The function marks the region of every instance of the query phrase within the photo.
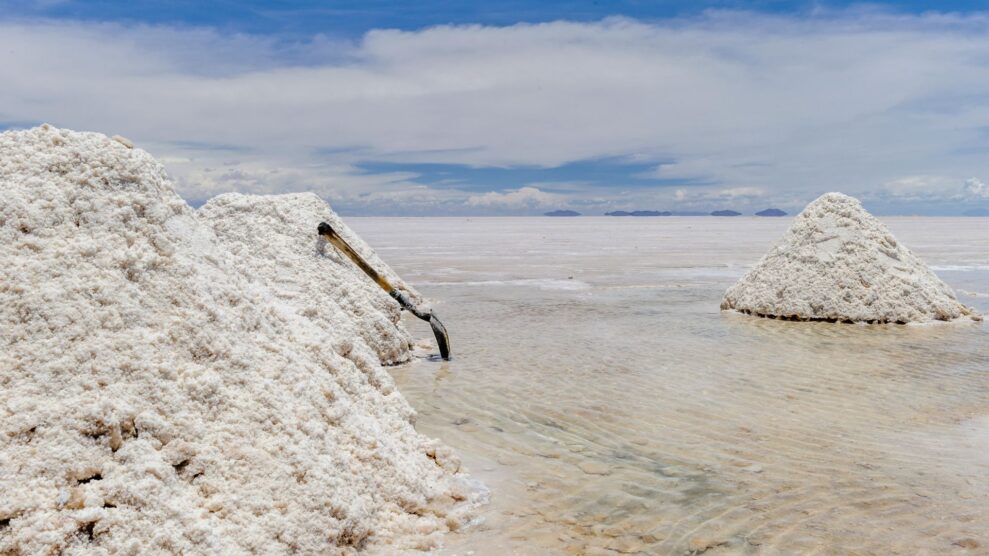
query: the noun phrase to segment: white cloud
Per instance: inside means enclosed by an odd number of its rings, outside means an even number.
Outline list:
[[[966,180],[964,184],[964,190],[966,194],[974,198],[989,199],[989,187],[979,179],[973,177]]]
[[[767,194],[765,188],[753,187],[735,187],[716,191],[714,195],[718,198],[728,199],[749,198],[756,198],[763,197]]]
[[[676,189],[671,197],[674,202],[676,208],[685,209],[694,209],[706,207],[722,207],[729,204],[732,208],[750,209],[755,208],[763,208],[760,203],[764,204],[764,200],[768,193],[766,188],[746,186],[745,187],[723,188],[715,188],[709,187],[688,189]]]
[[[882,201],[928,203],[950,203],[960,206],[972,202],[979,202],[989,199],[989,187],[977,178],[971,177],[963,181],[949,176],[927,175],[902,177],[886,183],[874,192],[866,195],[867,199]]]
[[[885,183],[879,191],[880,195],[903,200],[926,200],[951,196],[957,194],[958,180],[943,176],[922,175],[902,177]]]
[[[987,171],[985,126],[989,126],[989,21],[983,16],[894,16],[873,12],[832,12],[801,19],[718,12],[698,18],[648,24],[621,19],[588,24],[559,22],[535,25],[438,27],[417,31],[373,31],[354,44],[317,37],[299,44],[201,29],[37,22],[0,23],[0,121],[39,121],[126,135],[157,155],[182,162],[168,165],[181,179],[183,193],[196,199],[229,188],[264,191],[315,189],[335,199],[386,199],[406,190],[423,197],[413,175],[369,176],[354,165],[361,160],[438,162],[487,166],[550,166],[587,158],[621,156],[657,161],[656,177],[707,183],[701,195],[686,187],[683,201],[738,192],[738,200],[754,198],[757,187],[767,196],[805,200],[829,190],[897,195],[913,186],[895,183],[903,176],[943,176],[955,184]],[[489,196],[445,189],[432,197],[478,209],[546,199],[517,192]],[[240,147],[234,151],[191,149],[176,142],[189,141]],[[598,190],[586,193],[614,202],[622,193]]]
[[[545,192],[535,187],[527,186],[518,189],[505,192],[497,192],[493,191],[468,197],[466,202],[469,206],[480,207],[493,207],[512,208],[516,209],[546,207],[563,202],[564,198],[559,195]]]

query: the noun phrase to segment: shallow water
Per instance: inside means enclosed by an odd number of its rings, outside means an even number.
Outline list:
[[[478,524],[448,537],[443,554],[617,554],[904,554],[989,553],[989,325],[965,323],[928,326],[870,326],[776,321],[719,312],[721,293],[764,253],[789,225],[789,218],[353,218],[348,221],[402,276],[431,298],[452,336],[453,362],[420,361],[391,369],[401,390],[419,413],[417,428],[457,449],[474,476],[492,488],[491,503],[478,512]],[[884,218],[898,239],[931,264],[967,304],[989,313],[989,219]],[[410,319],[407,324],[417,336],[429,337],[427,325]]]

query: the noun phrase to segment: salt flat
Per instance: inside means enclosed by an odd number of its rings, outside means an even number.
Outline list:
[[[493,489],[482,523],[447,538],[447,553],[505,554],[587,553],[724,554],[857,553],[861,554],[974,553],[989,550],[989,459],[985,455],[989,426],[989,327],[983,323],[873,326],[770,320],[719,311],[720,296],[783,234],[791,219],[640,218],[352,218],[347,220],[404,278],[433,300],[454,338],[455,360],[445,363],[421,361],[391,369],[401,391],[419,412],[417,429],[454,447],[477,476]],[[989,313],[989,220],[982,218],[882,218],[899,240],[931,266],[965,304]],[[414,336],[428,338],[429,330],[407,319]]]

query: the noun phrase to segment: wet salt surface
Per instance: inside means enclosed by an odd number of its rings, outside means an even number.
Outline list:
[[[391,369],[402,391],[419,413],[418,429],[456,448],[474,475],[492,488],[492,503],[480,512],[481,523],[449,537],[443,554],[549,554],[556,553],[731,554],[850,553],[873,554],[969,554],[989,552],[989,326],[969,323],[925,326],[871,326],[777,321],[719,312],[721,294],[782,235],[790,219],[650,218],[646,219],[442,218],[353,218],[348,221],[406,279],[432,298],[451,334],[455,359],[445,363],[422,361]],[[966,304],[989,313],[989,221],[983,219],[884,218],[896,237],[934,268]],[[428,338],[428,329],[406,320],[415,335]],[[573,281],[581,287],[551,287]]]

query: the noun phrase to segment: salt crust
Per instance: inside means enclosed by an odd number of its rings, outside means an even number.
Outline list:
[[[880,323],[905,323],[945,321],[966,317],[980,320],[979,316],[958,301],[953,291],[932,272],[921,260],[895,239],[886,226],[867,212],[856,199],[839,193],[827,193],[808,205],[781,239],[740,281],[727,290],[721,305],[722,310],[732,309],[761,316],[802,320],[823,320]]]
[[[315,253],[313,216],[336,218],[313,197],[299,196],[269,201],[233,196],[217,200],[200,216],[177,196],[162,167],[146,152],[102,135],[44,127],[0,134],[0,465],[0,554],[137,554],[350,553],[378,542],[392,542],[394,548],[431,547],[439,534],[461,524],[466,487],[455,456],[413,430],[414,413],[378,362],[406,359],[409,345],[392,304],[332,255]]]

